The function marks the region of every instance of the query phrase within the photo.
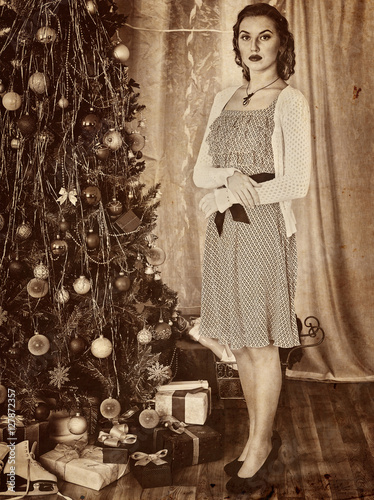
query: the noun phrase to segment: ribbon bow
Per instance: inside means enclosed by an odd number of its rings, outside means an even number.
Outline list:
[[[136,452],[131,455],[131,459],[132,458],[137,461],[135,464],[136,466],[140,465],[141,466],[145,466],[149,463],[151,462],[155,464],[156,465],[160,465],[166,463],[168,463],[164,460],[161,459],[166,456],[168,452],[168,450],[167,449],[163,449],[153,454],[149,454],[141,452]]]
[[[4,415],[0,417],[0,425],[10,425],[8,424],[14,425],[17,427],[24,427],[24,417],[20,415],[15,415],[14,417],[10,417],[6,415]]]
[[[56,200],[61,204],[62,204],[68,199],[75,206],[77,202],[77,193],[76,189],[72,189],[72,190],[68,192],[65,188],[61,188],[59,192],[61,196]]]
[[[137,441],[137,436],[133,434],[128,434],[128,424],[117,424],[112,427],[112,429],[107,433],[101,430],[98,437],[98,441],[108,446],[113,447],[118,447],[122,444],[133,444]]]

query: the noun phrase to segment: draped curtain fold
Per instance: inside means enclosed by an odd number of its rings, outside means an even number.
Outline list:
[[[371,329],[374,318],[373,289],[372,213],[373,191],[372,160],[373,156],[372,105],[373,80],[372,55],[374,32],[374,11],[371,0],[274,0],[267,2],[277,7],[287,18],[295,38],[296,52],[296,73],[289,82],[303,92],[310,104],[312,117],[314,164],[310,190],[306,198],[294,202],[298,231],[299,274],[296,304],[298,317],[317,316],[325,331],[327,340],[318,348],[306,349],[300,362],[287,372],[289,377],[341,381],[374,380],[374,343]],[[118,6],[128,15],[127,24],[120,32],[121,39],[130,47],[131,56],[128,63],[130,74],[141,86],[141,100],[146,105],[145,120],[146,147],[143,151],[147,166],[143,179],[145,183],[161,182],[162,197],[156,233],[168,257],[161,269],[163,280],[179,293],[181,310],[198,314],[200,305],[201,271],[205,221],[197,205],[204,192],[193,185],[192,172],[214,96],[221,88],[242,83],[241,70],[235,65],[232,47],[232,29],[238,11],[252,1],[218,0],[118,0]]]

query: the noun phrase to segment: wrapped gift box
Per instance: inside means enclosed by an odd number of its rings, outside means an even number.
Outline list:
[[[27,440],[30,442],[30,448],[34,442],[37,442],[35,453],[37,459],[40,455],[52,449],[54,445],[49,438],[49,425],[48,421],[32,421],[26,424],[21,417],[16,417],[16,424],[15,435],[11,436],[9,434],[7,417],[1,417],[0,422],[0,442],[8,442],[7,439],[11,437],[12,441],[21,442]]]
[[[171,464],[171,460],[167,453],[167,450],[161,450],[155,454],[148,455],[145,453],[136,453],[131,456],[130,469],[134,476],[142,487],[143,489],[167,486],[172,485]],[[134,456],[139,456],[138,460],[134,460]],[[160,457],[156,455],[161,455]]]
[[[137,435],[127,433],[129,428],[127,424],[118,424],[113,426],[105,431],[101,430],[96,441],[96,446],[101,447],[103,455],[103,463],[109,463],[126,464],[130,454],[138,449]]]
[[[208,426],[190,425],[178,430],[179,433],[163,428],[156,428],[154,434],[154,443],[155,449],[164,448],[168,450],[171,457],[172,470],[198,464],[219,460],[223,457],[223,440],[221,434]]]
[[[119,479],[129,471],[128,464],[123,464],[103,463],[103,452],[101,448],[91,445],[86,445],[82,451],[63,444],[58,444],[56,448],[41,456],[39,460],[42,466],[49,471],[53,473],[59,478],[69,482],[96,490],[99,490]]]
[[[161,386],[155,396],[155,409],[159,416],[165,416],[172,415],[179,420],[189,424],[203,425],[210,413],[211,407],[211,395],[210,388],[204,389],[199,388],[179,390],[165,390],[163,386]]]

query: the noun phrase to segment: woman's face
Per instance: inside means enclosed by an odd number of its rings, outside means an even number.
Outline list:
[[[240,25],[239,30],[238,45],[243,63],[248,67],[250,72],[262,72],[277,67],[277,58],[280,47],[280,38],[273,20],[265,16],[259,16],[255,17],[248,17],[244,18]]]

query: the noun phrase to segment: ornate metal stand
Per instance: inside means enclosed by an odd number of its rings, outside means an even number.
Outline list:
[[[234,363],[228,363],[217,361],[216,364],[216,371],[218,383],[219,395],[221,399],[244,399],[239,377],[238,371],[233,368]],[[304,337],[309,337],[313,339],[320,337],[313,343],[304,344],[288,349],[281,349],[281,364],[284,369],[293,367],[292,366],[291,358],[297,358],[297,353],[295,356],[295,351],[302,352],[301,350],[306,348],[319,346],[325,340],[325,332],[320,326],[319,320],[313,316],[308,316],[304,321],[304,325],[308,328],[308,332],[304,334],[302,332],[302,325],[300,321],[299,333],[300,343]],[[295,360],[298,361],[301,359],[301,354],[299,358]]]

